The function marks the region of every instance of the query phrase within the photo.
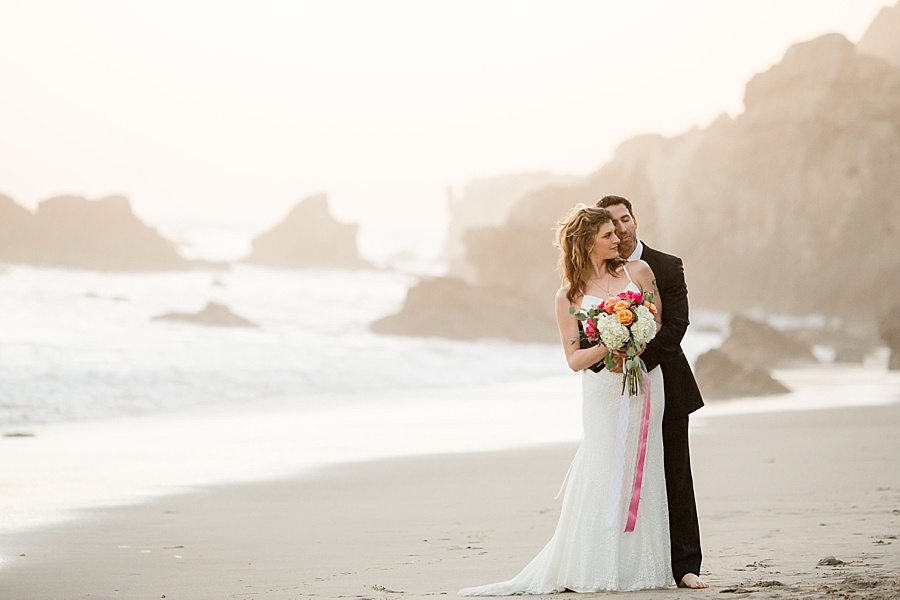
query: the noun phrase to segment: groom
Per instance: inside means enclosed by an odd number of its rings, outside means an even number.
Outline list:
[[[681,258],[654,250],[637,239],[637,223],[629,200],[621,196],[607,195],[597,202],[597,206],[605,209],[611,213],[619,241],[619,255],[628,261],[641,259],[649,264],[655,275],[662,306],[662,327],[641,356],[649,371],[661,365],[664,381],[665,405],[662,427],[665,471],[669,514],[673,576],[679,587],[704,588],[709,586],[698,576],[702,559],[698,519],[692,480],[688,440],[688,418],[690,413],[703,406],[701,395],[689,364],[680,346],[689,323],[687,291]]]

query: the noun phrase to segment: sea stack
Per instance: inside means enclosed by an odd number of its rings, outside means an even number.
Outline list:
[[[330,214],[327,194],[317,194],[300,201],[282,222],[253,240],[251,253],[243,262],[285,268],[362,268],[370,266],[368,262],[361,258],[357,249],[357,237],[358,225],[339,222]]]

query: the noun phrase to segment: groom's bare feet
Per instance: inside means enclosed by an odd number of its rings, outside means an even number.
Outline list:
[[[684,588],[699,589],[708,588],[708,584],[701,579],[698,575],[691,573],[686,573],[677,587]]]

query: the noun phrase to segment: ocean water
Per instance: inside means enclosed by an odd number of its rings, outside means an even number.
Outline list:
[[[516,344],[500,341],[474,342],[372,334],[368,324],[399,309],[414,276],[382,270],[288,270],[238,265],[227,271],[194,271],[182,273],[124,274],[9,266],[0,275],[0,427],[150,413],[196,405],[254,401],[286,395],[302,404],[302,398],[328,392],[343,392],[488,383],[559,374],[564,368],[561,351],[553,344]],[[215,327],[153,319],[166,312],[198,312],[211,300],[256,323],[258,328]]]
[[[201,270],[171,273],[112,273],[0,265],[0,433],[42,424],[86,421],[123,416],[154,414],[200,406],[252,406],[264,400],[283,398],[301,410],[312,399],[327,394],[347,394],[511,383],[569,375],[559,344],[515,343],[502,340],[465,340],[373,334],[369,327],[374,320],[399,310],[416,275],[383,269],[357,270],[288,270],[237,264],[229,270]],[[695,309],[683,346],[690,361],[721,343],[728,326],[728,314]],[[213,327],[153,318],[168,312],[197,312],[213,300],[259,325],[255,328]],[[874,356],[875,364],[887,358]]]

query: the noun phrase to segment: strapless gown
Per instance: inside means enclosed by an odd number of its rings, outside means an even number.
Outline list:
[[[583,439],[568,472],[558,525],[552,538],[540,552],[518,575],[508,581],[460,590],[460,596],[500,596],[520,594],[545,594],[570,590],[578,592],[627,591],[665,587],[673,582],[670,561],[670,549],[661,426],[664,406],[662,370],[658,368],[649,374],[650,388],[649,422],[637,510],[632,531],[626,531],[630,508],[634,507],[634,484],[642,426],[644,397],[622,397],[622,373],[584,371],[582,375]],[[597,303],[601,299],[585,296],[583,306]]]

